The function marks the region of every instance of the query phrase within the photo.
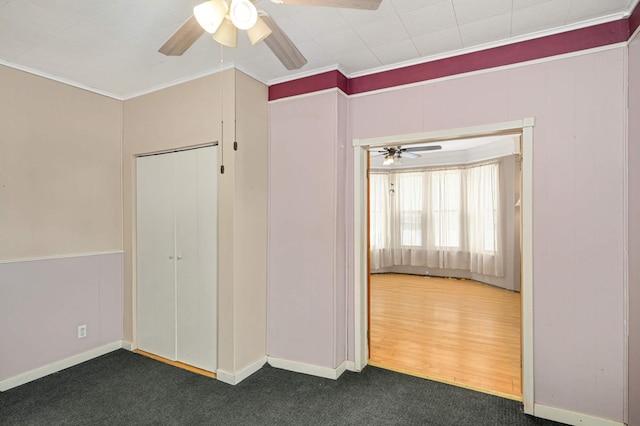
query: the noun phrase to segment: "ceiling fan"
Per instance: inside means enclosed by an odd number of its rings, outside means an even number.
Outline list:
[[[438,150],[442,148],[440,145],[428,145],[426,146],[420,146],[404,148],[400,146],[394,147],[385,147],[378,151],[378,156],[384,155],[383,165],[387,166],[390,165],[402,165],[402,158],[418,158],[421,156],[414,152],[423,152],[427,151]]]
[[[213,39],[224,46],[236,47],[238,29],[246,31],[252,45],[264,40],[270,49],[288,70],[299,69],[307,63],[306,59],[289,38],[280,28],[271,17],[262,11],[258,11],[255,5],[259,0],[209,0],[195,6],[192,14],[163,45],[158,51],[163,54],[170,56],[180,56],[205,32],[213,34]],[[382,0],[270,0],[277,4],[289,4],[343,8],[374,10],[378,8]]]

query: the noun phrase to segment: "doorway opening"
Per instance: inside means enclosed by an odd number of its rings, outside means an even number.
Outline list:
[[[408,152],[419,152],[420,147],[437,145],[450,147],[461,141],[471,145],[475,151],[484,151],[486,156],[494,147],[481,148],[482,141],[512,138],[517,141],[518,153],[512,152],[511,156],[515,161],[515,167],[512,172],[517,171],[517,177],[514,181],[518,187],[511,197],[505,197],[513,210],[515,222],[511,223],[512,228],[518,225],[518,239],[510,262],[517,262],[517,267],[511,269],[506,273],[512,277],[506,280],[516,287],[503,291],[512,295],[509,305],[512,312],[515,307],[516,315],[516,347],[510,346],[511,355],[516,357],[517,374],[521,376],[521,381],[515,380],[511,385],[516,391],[493,390],[481,383],[470,383],[466,380],[453,379],[436,373],[442,369],[443,360],[439,361],[432,356],[429,362],[436,372],[413,371],[406,367],[415,361],[407,360],[407,356],[400,354],[399,358],[405,365],[393,368],[403,372],[440,380],[454,384],[519,400],[520,389],[525,412],[531,413],[533,408],[533,352],[532,321],[531,232],[531,150],[533,119],[524,119],[519,121],[467,128],[390,137],[354,140],[354,245],[355,275],[354,301],[355,321],[355,368],[360,369],[370,362],[375,365],[386,367],[380,357],[380,349],[391,340],[388,336],[386,343],[376,346],[384,337],[378,329],[370,328],[371,310],[377,317],[371,320],[379,324],[391,322],[377,313],[387,310],[388,306],[377,312],[379,302],[375,286],[382,288],[386,285],[374,282],[396,278],[394,285],[399,285],[400,277],[423,280],[416,288],[420,291],[430,287],[432,292],[440,285],[445,289],[463,286],[451,286],[452,282],[445,282],[436,276],[453,277],[451,271],[459,267],[455,258],[446,259],[447,253],[443,254],[433,252],[426,240],[430,238],[431,245],[446,245],[446,240],[454,237],[455,231],[439,236],[427,235],[427,231],[433,234],[434,226],[427,224],[423,214],[411,224],[406,217],[402,220],[405,228],[409,226],[420,228],[420,220],[424,235],[411,237],[401,223],[395,231],[396,240],[405,238],[405,246],[423,246],[416,248],[398,247],[389,251],[370,251],[369,242],[370,219],[374,221],[379,219],[378,212],[372,213],[373,217],[369,218],[369,186],[371,175],[375,173],[376,164],[369,170],[369,156],[371,151],[382,151],[379,161],[390,160],[385,148],[394,147],[411,148]],[[402,164],[403,169],[390,174],[412,174],[414,179],[422,179],[426,182],[445,178],[441,176],[417,177],[420,167],[406,160]],[[467,274],[457,278],[466,278],[463,284],[473,286],[481,291],[485,290],[501,292],[500,286],[493,282],[482,284],[469,280],[478,277]],[[376,272],[394,272],[402,275],[375,274],[373,288],[369,287],[370,267],[370,252],[376,257],[372,263]],[[402,185],[394,175],[387,190],[393,192],[399,190]],[[417,305],[405,309],[430,310],[421,303],[416,295],[409,295]],[[454,322],[441,317],[434,320],[433,324],[454,326]],[[486,164],[487,157],[483,158],[471,158],[463,168],[471,164]],[[472,319],[468,318],[463,321],[472,329],[477,329],[479,324]],[[417,351],[420,357],[421,349],[410,342],[405,342],[405,348]],[[434,253],[437,262],[439,255],[440,265],[447,268],[433,268]],[[440,157],[451,157],[450,149],[442,150]],[[506,271],[492,271],[489,275],[504,276]],[[446,339],[439,342],[431,342],[432,345],[446,346]],[[461,292],[465,299],[471,290],[463,289]],[[385,298],[400,292],[390,291]],[[425,153],[429,161],[436,157]],[[457,257],[466,257],[459,252],[465,250],[458,250]],[[426,321],[415,318],[422,326]],[[437,204],[437,200],[431,199],[430,205]],[[371,342],[368,337],[380,340],[377,342]],[[467,351],[477,351],[469,345]],[[459,312],[452,315],[460,319]],[[426,239],[422,243],[417,240],[421,238]],[[520,166],[522,160],[522,172],[518,170]],[[514,292],[520,289],[520,295]],[[445,223],[450,227],[450,222],[440,222]],[[391,347],[391,352],[398,352]],[[460,232],[471,232],[467,229]],[[411,284],[403,284],[409,288]],[[386,289],[390,288],[387,282]],[[498,296],[489,296],[490,299]],[[425,285],[430,280],[429,286]],[[409,333],[419,332],[415,330]]]
[[[520,231],[520,133],[514,134],[372,149],[370,153],[369,176],[369,364],[384,368],[517,400],[521,397]]]

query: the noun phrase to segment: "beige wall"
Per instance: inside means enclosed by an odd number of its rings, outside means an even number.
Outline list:
[[[135,155],[170,150],[216,142],[220,143],[218,159],[225,167],[225,173],[218,176],[219,192],[218,327],[218,369],[232,374],[265,356],[266,288],[266,118],[267,87],[234,70],[230,70],[136,98],[124,102],[124,151],[123,155],[124,185],[124,247],[125,253],[124,340],[134,341],[135,293]],[[239,151],[232,150],[235,139],[239,144]],[[240,99],[237,109],[235,104],[236,90]],[[233,122],[237,110],[237,123]]]
[[[219,157],[228,170],[219,177],[219,253],[219,368],[233,375],[266,356],[267,136],[267,87],[234,69],[122,102],[9,68],[0,66],[0,130],[0,260],[124,250],[124,285],[119,278],[110,284],[123,298],[123,312],[118,309],[113,321],[124,334],[118,338],[134,342],[135,288],[135,155],[164,151],[224,141]],[[60,297],[91,307],[96,300],[61,293]],[[238,140],[239,151],[233,151],[233,143]],[[87,322],[85,318],[73,318],[76,323]],[[224,106],[224,139],[221,133]],[[122,277],[122,269],[116,269],[117,276]],[[60,333],[69,334],[66,326]]]
[[[124,141],[123,150],[124,240],[124,286],[124,340],[134,341],[133,319],[134,311],[133,289],[135,273],[134,257],[135,251],[135,155],[163,151],[220,141],[220,73],[163,90],[124,101],[123,137]]]
[[[234,177],[235,169],[235,155],[231,154],[235,137],[234,112],[236,108],[235,101],[235,74],[231,72],[226,72],[222,84],[225,103],[223,113],[224,122],[221,149],[219,157],[221,164],[225,169],[225,173],[219,174],[218,199],[218,236],[219,240],[218,251],[218,325],[218,369],[229,373],[234,371],[236,351],[234,333],[235,309],[233,304],[235,291],[233,285],[226,285],[234,282],[236,268],[233,267],[236,249],[234,235],[234,206],[235,181]]]
[[[122,102],[0,65],[0,316],[0,343],[0,391],[38,377],[38,369],[89,351],[99,351],[107,345],[119,344],[122,338],[122,253],[122,195],[121,190]],[[76,339],[77,326],[83,324],[87,326],[87,338]]]
[[[629,426],[640,425],[640,385],[640,264],[638,260],[640,256],[640,120],[637,119],[640,115],[640,38],[637,33],[629,47],[629,68],[628,72],[629,80],[629,100],[628,121],[629,125],[627,163],[628,167],[628,247],[628,309],[629,315],[628,322],[628,343],[629,347],[628,356],[628,422]]]
[[[121,142],[122,105],[119,101],[3,66],[0,66],[0,180],[0,260],[122,250]]]
[[[234,247],[235,281],[234,313],[236,352],[234,371],[256,361],[266,354],[266,316],[267,232],[267,156],[268,124],[267,87],[242,73],[237,72],[237,134],[238,150],[233,152],[235,168],[234,221],[233,231],[235,243]]]

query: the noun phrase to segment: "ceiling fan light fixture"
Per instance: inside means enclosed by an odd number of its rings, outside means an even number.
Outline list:
[[[256,24],[258,17],[258,13],[256,8],[250,0],[232,0],[229,12],[230,19],[237,28],[243,30],[247,30],[251,28]]]
[[[217,31],[224,19],[224,18],[228,11],[228,7],[226,2],[222,0],[212,0],[196,5],[193,9],[193,13],[196,19],[202,28],[209,33],[213,34]]]
[[[230,47],[237,47],[237,27],[228,19],[224,19],[220,25],[218,29],[213,35],[213,39],[217,42],[225,46]]]
[[[255,25],[246,31],[252,45],[254,45],[262,41],[272,33],[271,29],[264,21],[261,17],[258,17]]]
[[[394,164],[394,157],[391,155],[386,155],[384,160],[382,164],[385,166],[389,166]]]

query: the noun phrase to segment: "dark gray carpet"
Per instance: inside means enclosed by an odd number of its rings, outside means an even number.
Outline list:
[[[559,424],[523,415],[520,403],[452,386],[404,375],[369,366],[361,373],[346,372],[336,381],[281,370],[266,366],[237,386],[232,386],[170,366],[124,350],[120,350],[0,394],[0,425],[276,425],[555,425]]]

